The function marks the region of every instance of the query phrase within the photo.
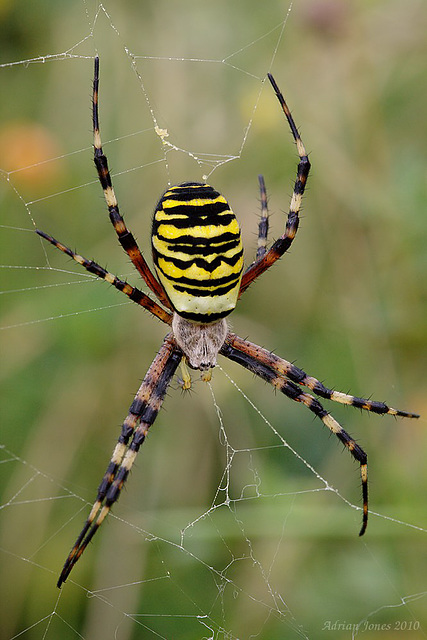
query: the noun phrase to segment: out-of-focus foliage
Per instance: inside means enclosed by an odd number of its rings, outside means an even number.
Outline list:
[[[417,620],[427,624],[424,598],[391,610],[406,597],[426,591],[426,424],[370,416],[334,405],[330,410],[369,452],[372,511],[417,526],[419,530],[372,515],[364,541],[357,538],[360,515],[332,492],[314,491],[325,486],[285,448],[220,371],[214,372],[213,389],[222,413],[227,441],[235,450],[228,489],[236,504],[219,509],[185,534],[183,552],[179,532],[212,506],[226,463],[226,450],[209,388],[199,381],[186,396],[174,384],[120,501],[111,517],[71,576],[84,589],[99,590],[111,607],[68,582],[50,627],[43,621],[56,609],[56,577],[94,496],[132,397],[163,337],[164,327],[103,283],[91,282],[62,255],[41,245],[32,223],[138,285],[109,223],[91,159],[90,98],[93,54],[101,55],[101,128],[123,213],[148,255],[151,212],[167,181],[200,180],[209,169],[184,152],[170,151],[165,158],[146,100],[171,143],[194,154],[238,154],[248,122],[252,123],[239,159],[223,163],[208,179],[227,196],[243,226],[247,263],[254,253],[258,209],[257,174],[264,173],[269,195],[272,239],[280,235],[296,169],[296,156],[287,127],[271,90],[266,85],[257,103],[262,77],[271,69],[287,98],[313,163],[300,230],[290,253],[246,293],[231,321],[235,331],[289,359],[335,388],[375,398],[425,415],[426,328],[427,90],[427,10],[424,1],[343,2],[339,0],[295,0],[270,69],[271,59],[289,6],[280,2],[106,1],[93,25],[97,3],[40,1],[0,3],[1,68],[0,169],[6,173],[0,186],[2,277],[2,443],[25,464],[4,452],[1,487],[1,519],[0,544],[4,568],[0,599],[3,637],[54,638],[167,638],[192,640],[200,637],[243,638],[319,637],[326,621],[389,623]],[[352,504],[360,504],[357,467],[307,410],[284,399],[235,365],[220,363],[294,449]],[[8,66],[8,63],[66,52],[75,57]],[[135,55],[136,76],[125,46]]]

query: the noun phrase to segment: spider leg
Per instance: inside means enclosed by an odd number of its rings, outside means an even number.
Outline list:
[[[123,218],[120,213],[118,204],[112,184],[111,176],[109,172],[107,159],[103,152],[100,134],[98,108],[99,66],[99,57],[96,56],[94,62],[93,96],[92,100],[93,114],[94,160],[108,209],[110,218],[118,237],[120,244],[129,256],[132,262],[150,289],[156,296],[167,308],[171,309],[171,305],[162,285],[154,276],[140,250],[133,235],[127,228]]]
[[[177,346],[172,334],[168,334],[152,363],[130,407],[129,412],[123,424],[121,433],[102,481],[98,489],[98,494],[84,526],[66,560],[57,584],[58,588],[65,582],[74,566],[108,514],[112,506],[117,500],[130,472],[139,449],[144,441],[150,427],[154,422],[161,407],[169,384],[182,357],[182,352]]]
[[[219,353],[239,364],[270,384],[292,400],[302,403],[319,418],[330,431],[335,434],[359,464],[362,486],[363,515],[361,528],[359,534],[360,536],[364,534],[367,526],[368,514],[368,492],[367,469],[367,455],[351,436],[346,432],[330,413],[326,411],[319,401],[291,381],[279,374],[266,364],[258,360],[255,354],[250,355],[233,346],[233,337],[230,333]]]
[[[269,223],[268,201],[264,177],[260,174],[258,177],[260,193],[261,211],[260,219],[258,229],[258,238],[255,262],[260,260],[265,255],[266,251]]]
[[[173,318],[170,314],[143,292],[118,278],[118,277],[107,271],[95,262],[75,253],[71,249],[59,242],[51,236],[37,229],[36,233],[73,259],[91,273],[106,281],[125,294],[134,302],[145,308],[155,316],[167,324],[171,324]]]
[[[310,163],[306,151],[299,133],[288,107],[272,75],[268,74],[269,80],[276,94],[278,100],[287,119],[296,145],[298,154],[300,159],[298,165],[297,174],[289,209],[285,230],[281,237],[274,242],[271,247],[262,257],[258,259],[247,269],[242,278],[239,295],[241,296],[250,284],[280,258],[289,248],[297,232],[299,224],[299,212],[301,207],[302,199],[310,169]]]
[[[388,414],[396,416],[411,418],[420,418],[417,414],[395,409],[382,402],[375,401],[355,396],[330,389],[326,387],[317,379],[308,375],[301,369],[271,352],[257,345],[245,340],[234,334],[228,334],[227,341],[236,349],[272,369],[277,375],[285,376],[292,381],[298,384],[306,387],[313,391],[318,396],[343,404],[349,405],[375,413],[380,414]]]

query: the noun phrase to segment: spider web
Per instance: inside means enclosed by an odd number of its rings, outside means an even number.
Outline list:
[[[100,111],[101,131],[120,206],[147,256],[152,207],[165,186],[190,179],[208,180],[230,200],[243,228],[247,262],[255,251],[257,216],[257,174],[264,171],[273,209],[271,238],[279,236],[297,161],[279,109],[261,81],[272,69],[287,97],[315,163],[306,215],[294,251],[247,293],[232,318],[233,329],[333,383],[389,400],[393,405],[423,413],[424,398],[417,389],[426,364],[418,354],[425,348],[424,309],[418,301],[425,281],[423,208],[427,200],[422,188],[423,145],[418,141],[421,120],[407,98],[396,115],[394,85],[420,92],[425,68],[412,64],[412,76],[399,75],[398,56],[425,47],[421,2],[402,9],[398,2],[380,16],[374,9],[351,10],[333,2],[271,2],[266,9],[256,2],[178,3],[158,2],[143,7],[74,0],[63,7],[47,2],[36,9],[5,8],[4,58],[0,70],[7,97],[1,105],[2,193],[2,497],[1,501],[2,629],[3,638],[316,638],[334,630],[335,638],[405,631],[413,638],[426,637],[425,493],[425,422],[405,423],[330,407],[352,435],[362,436],[371,466],[371,515],[367,536],[359,541],[360,499],[356,467],[305,409],[284,399],[231,363],[222,359],[209,385],[195,379],[191,393],[183,394],[175,380],[121,499],[60,593],[55,586],[59,569],[86,516],[133,394],[163,338],[164,327],[40,242],[33,229],[39,227],[141,287],[114,239],[91,160],[90,88],[94,53],[101,59]],[[362,53],[375,59],[375,73],[359,64]],[[383,119],[371,106],[392,104]],[[402,132],[397,114],[415,123]],[[391,129],[401,132],[393,143],[387,136]],[[402,229],[400,211],[410,212]]]

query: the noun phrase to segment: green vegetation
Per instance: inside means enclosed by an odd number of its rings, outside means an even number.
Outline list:
[[[171,640],[323,637],[325,622],[390,624],[419,621],[425,632],[412,628],[410,640],[426,636],[426,591],[426,423],[376,417],[328,403],[328,408],[369,454],[371,515],[365,538],[357,538],[362,513],[350,507],[361,503],[357,465],[305,408],[290,402],[233,364],[221,361],[221,365],[292,448],[343,496],[341,500],[286,447],[220,370],[214,372],[212,387],[223,421],[224,436],[209,387],[198,380],[185,396],[175,383],[136,464],[123,496],[57,599],[56,578],[93,499],[132,398],[164,335],[164,327],[107,285],[92,281],[57,250],[44,246],[33,231],[35,225],[138,286],[138,282],[109,222],[91,157],[90,101],[93,54],[101,58],[100,114],[102,134],[122,212],[148,256],[152,209],[168,181],[200,180],[212,167],[179,150],[165,149],[155,131],[146,98],[170,144],[200,157],[204,154],[238,155],[248,122],[253,122],[238,159],[221,163],[208,180],[226,196],[242,224],[247,263],[254,254],[259,209],[257,175],[264,173],[271,212],[271,239],[280,235],[298,160],[286,124],[270,88],[259,80],[272,70],[289,104],[313,163],[300,229],[290,254],[248,290],[230,321],[235,331],[289,359],[334,388],[371,397],[426,416],[427,220],[426,2],[397,0],[345,3],[335,0],[295,0],[270,68],[288,6],[279,1],[193,2],[106,2],[92,26],[94,3],[38,1],[0,4],[2,64],[70,51],[71,58],[1,67],[0,170],[15,171],[0,183],[2,264],[14,266],[1,270],[2,313],[1,496],[0,545],[2,638],[108,639],[165,638]],[[383,637],[374,625],[363,639]],[[341,626],[333,640],[352,637]]]

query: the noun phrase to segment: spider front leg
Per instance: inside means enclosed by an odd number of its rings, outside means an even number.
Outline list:
[[[152,363],[130,407],[129,412],[123,424],[121,433],[102,481],[98,489],[98,494],[84,526],[67,558],[57,584],[58,588],[65,582],[74,566],[110,511],[112,506],[117,500],[130,472],[140,447],[144,441],[150,427],[154,422],[162,404],[168,387],[183,355],[171,333],[165,339],[158,353]]]
[[[373,412],[411,418],[419,418],[418,414],[411,413],[394,409],[383,403],[373,401],[330,390],[317,380],[292,364],[256,345],[240,338],[234,334],[229,333],[220,353],[229,359],[239,364],[264,380],[280,391],[289,398],[302,403],[316,415],[330,431],[336,435],[359,464],[362,484],[363,515],[362,524],[359,535],[363,535],[366,530],[368,518],[368,491],[367,468],[367,455],[355,441],[320,403],[317,399],[302,389],[300,385],[307,386],[317,394],[329,399],[354,406]]]
[[[254,357],[232,346],[234,336],[230,333],[220,353],[227,358],[239,364],[267,382],[280,391],[290,399],[302,403],[316,415],[330,431],[336,435],[359,464],[362,486],[363,513],[362,524],[359,535],[364,535],[367,525],[368,517],[368,493],[367,470],[367,455],[355,441],[324,408],[317,399],[305,392],[295,384],[283,376],[279,375],[272,369]]]
[[[387,414],[401,417],[412,418],[419,418],[419,415],[391,407],[385,403],[356,396],[331,389],[327,387],[315,377],[309,375],[304,371],[292,363],[257,345],[241,338],[234,334],[228,334],[227,338],[234,348],[238,349],[241,353],[256,361],[265,365],[276,372],[277,375],[286,377],[293,382],[306,387],[313,391],[317,395],[321,397],[338,403],[352,406],[378,414]]]

